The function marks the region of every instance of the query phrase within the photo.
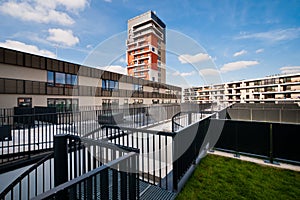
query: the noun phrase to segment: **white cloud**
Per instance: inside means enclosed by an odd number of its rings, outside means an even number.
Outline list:
[[[20,51],[22,51],[34,54],[50,57],[54,58],[56,57],[54,53],[50,51],[46,50],[40,49],[36,46],[32,45],[30,45],[17,41],[9,40],[7,40],[3,43],[0,42],[0,46],[7,48],[14,49]]]
[[[123,57],[122,56],[119,60],[120,63],[126,63],[126,59]]]
[[[111,3],[113,1],[111,0],[103,0],[106,2]]]
[[[175,71],[175,72],[171,74],[174,76],[180,76],[184,77],[187,76],[191,76],[195,74],[195,71],[187,72],[183,72]]]
[[[10,1],[0,4],[0,12],[11,16],[24,21],[31,21],[39,23],[56,23],[62,25],[71,25],[75,23],[75,22],[69,15],[66,11],[69,11],[77,13],[79,10],[83,10],[88,3],[88,0],[53,0],[49,1],[39,0],[24,0],[20,2],[18,1]]]
[[[83,10],[86,6],[87,5],[89,4],[88,0],[56,0],[57,4],[60,4],[66,7],[66,9],[72,11],[77,12],[79,10]]]
[[[259,62],[257,61],[236,61],[238,62],[234,62],[228,63],[223,65],[220,70],[221,70],[222,73],[227,73],[225,72],[233,71],[249,67],[255,65],[259,64]]]
[[[237,39],[252,39],[265,40],[273,42],[287,40],[292,40],[300,37],[300,28],[290,28],[288,29],[283,29],[275,30],[264,32],[254,33],[250,34],[246,33],[241,33],[241,35],[234,38]]]
[[[211,58],[208,54],[200,53],[199,54],[193,55],[188,54],[184,54],[179,56],[178,59],[182,64],[189,63],[194,63],[206,61],[211,59]]]
[[[199,70],[199,74],[203,76],[213,76],[221,74],[220,73],[220,71],[216,69],[208,68],[204,69]]]
[[[240,56],[245,54],[248,52],[246,50],[242,50],[233,54],[234,57]]]
[[[260,48],[262,49],[257,49],[255,52],[258,54],[264,52],[264,49]]]
[[[90,44],[89,44],[87,45],[86,46],[87,49],[92,49],[94,47]]]
[[[286,67],[281,67],[280,69],[282,74],[283,73],[289,74],[294,73],[300,73],[300,66],[284,66]]]
[[[127,75],[127,69],[121,66],[117,65],[112,65],[108,66],[102,67],[97,67],[102,70],[109,71],[121,74]]]
[[[61,44],[69,46],[73,46],[79,43],[79,38],[73,35],[73,32],[71,30],[55,29],[48,29],[49,35],[47,38],[48,41],[56,42]]]

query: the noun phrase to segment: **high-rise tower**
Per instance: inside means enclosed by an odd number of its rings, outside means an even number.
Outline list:
[[[129,20],[128,21],[128,27],[127,50],[127,71],[128,75],[153,81],[164,83],[166,82],[166,53],[165,48],[166,44],[165,31],[165,25],[156,15],[153,11],[149,11]]]

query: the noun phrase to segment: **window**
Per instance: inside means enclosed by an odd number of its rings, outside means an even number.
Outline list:
[[[48,71],[47,74],[47,79],[48,85],[53,86],[54,86],[54,72]]]
[[[67,85],[77,85],[77,75],[68,74],[64,73],[48,71],[47,74],[47,80],[48,86],[61,86],[66,84]]]
[[[55,75],[55,83],[58,84],[65,84],[66,83],[65,78],[66,80],[66,75],[63,73],[56,72]]]
[[[152,77],[152,81],[155,81],[155,77]]]
[[[74,111],[78,110],[78,99],[64,99],[56,98],[58,99],[52,98],[48,98],[47,101],[47,106],[50,107],[56,107],[57,112],[65,112]]]
[[[71,85],[72,83],[72,75],[70,74],[66,74],[66,84]]]
[[[155,52],[155,48],[153,47],[152,46],[152,51]]]
[[[117,90],[119,88],[119,84],[118,81],[108,80],[103,79],[102,82],[102,89],[107,90]]]
[[[18,98],[18,107],[32,107],[32,98]]]
[[[71,75],[71,80],[72,78],[71,84],[73,85],[77,85],[78,84],[77,79],[77,75]]]
[[[142,85],[134,84],[133,87],[134,87],[133,90],[136,91],[143,91],[143,86]]]
[[[102,105],[103,109],[118,109],[119,105],[119,100],[117,99],[103,99],[102,101]]]

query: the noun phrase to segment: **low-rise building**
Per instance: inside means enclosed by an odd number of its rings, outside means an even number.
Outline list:
[[[181,88],[176,86],[151,81],[102,70],[95,68],[41,56],[0,47],[0,108],[8,108],[18,106],[62,106],[66,107],[83,106],[119,105],[136,104],[176,103],[180,103],[181,99]]]
[[[184,102],[209,103],[219,102],[222,103],[288,103],[300,103],[300,73],[296,73],[294,74],[283,74],[265,77],[263,78],[250,79],[239,81],[229,82],[221,84],[210,85],[188,88],[184,89]]]

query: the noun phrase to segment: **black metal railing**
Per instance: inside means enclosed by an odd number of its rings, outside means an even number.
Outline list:
[[[179,130],[187,126],[200,120],[206,116],[207,116],[213,113],[213,111],[182,111],[176,114],[172,117],[172,132],[178,131]]]
[[[139,166],[138,164],[137,153],[131,152],[126,155],[115,160],[107,164],[93,170],[85,174],[70,181],[60,185],[38,196],[33,199],[139,199],[139,180],[137,171]],[[120,171],[116,169],[121,169]]]
[[[38,194],[46,191],[54,187],[53,171],[51,170],[54,165],[53,160],[54,153],[52,152],[40,160],[24,172],[19,176],[3,190],[0,194],[0,199],[29,199]]]
[[[1,132],[0,143],[0,164],[13,161],[14,160],[28,158],[33,154],[49,151],[53,148],[53,136],[58,133],[84,136],[96,132],[100,135],[103,135],[102,130],[100,127],[105,124],[117,124],[121,126],[136,127],[145,127],[171,118],[181,107],[177,104],[173,105],[153,106],[130,106],[127,108],[105,109],[99,110],[92,110],[68,112],[55,112],[55,108],[40,107],[34,108],[21,108],[15,109],[14,115],[7,115],[8,112],[1,112],[7,116],[0,116],[0,120],[4,125],[0,125]]]
[[[196,164],[196,160],[199,156],[201,152],[201,146],[203,149],[203,143],[207,133],[210,122],[211,116],[204,118],[197,122],[189,125],[183,128],[176,132],[176,134],[173,139],[173,150],[174,148],[173,157],[173,190],[178,192],[178,185],[182,178],[192,165]]]
[[[126,127],[122,127],[110,125],[106,125],[101,127],[103,135],[100,135],[100,138],[105,138],[111,143],[115,145],[119,145],[140,150],[139,160],[140,166],[140,179],[145,182],[156,185],[168,190],[172,190],[172,185],[170,185],[171,180],[170,176],[170,172],[172,172],[172,138],[174,134],[171,132],[156,131],[152,130],[141,129]],[[88,136],[96,140],[99,137],[98,132],[93,132],[95,133]]]
[[[300,125],[298,124],[267,122],[240,121],[236,120],[220,120],[214,119],[214,123],[224,123],[224,126],[222,130],[221,136],[215,146],[216,149],[232,152],[237,156],[241,154],[253,156],[262,158],[267,160],[271,163],[275,163],[275,161],[281,161],[291,163],[298,165],[300,164],[300,152],[298,142],[300,139],[299,131]]]
[[[134,154],[138,153],[139,150],[119,145],[117,146],[104,141],[97,141],[89,139],[84,139],[77,136],[69,135],[54,135],[54,152],[47,156],[36,164],[31,167],[22,174],[5,189],[0,195],[0,199],[4,199],[8,198],[13,199],[29,199],[35,197],[63,184],[69,181],[68,185],[75,182],[74,179],[81,180],[83,175],[88,173],[105,165],[104,170],[96,170],[95,177],[101,176],[101,181],[94,181],[94,188],[100,187],[102,191],[108,188],[108,184],[100,182],[106,177],[108,177],[107,170],[107,166],[112,166],[116,168],[110,168],[110,173],[114,174],[114,182],[116,182],[115,176],[124,172],[125,174],[129,176],[130,184],[126,182],[122,183],[122,187],[129,188],[130,192],[125,189],[128,194],[136,196],[138,193],[132,193],[134,189],[138,191],[138,184],[136,184],[137,175],[138,169],[138,160],[131,160],[135,158],[133,154],[130,154],[131,156],[126,157],[129,151],[135,152]],[[84,185],[78,184],[73,187],[77,188],[77,192],[74,191],[70,194],[79,196],[77,199],[83,195],[87,195]],[[119,193],[119,189],[114,189],[112,194],[115,196]],[[119,158],[125,156],[123,162],[116,162]],[[111,161],[115,162],[115,165],[112,165]],[[114,187],[118,187],[117,183],[115,183]],[[124,174],[120,177],[124,179]],[[57,196],[65,199],[65,197]],[[72,200],[74,196],[70,197]]]

